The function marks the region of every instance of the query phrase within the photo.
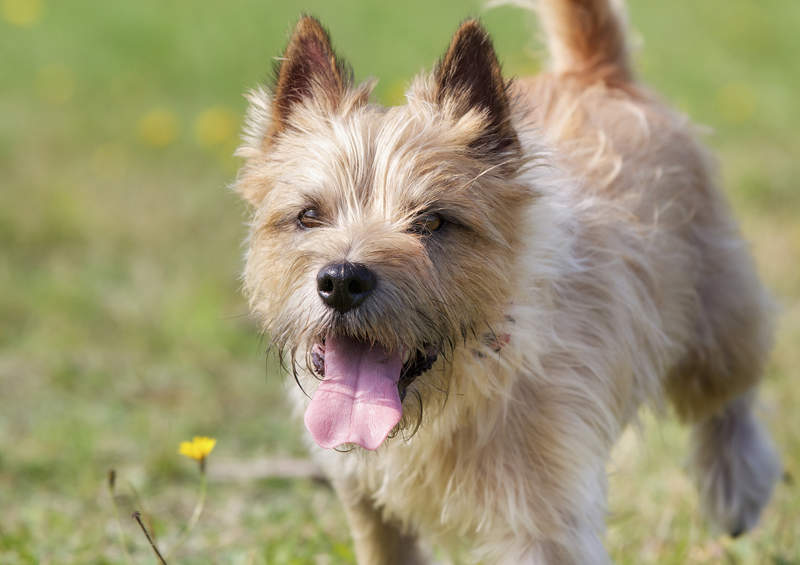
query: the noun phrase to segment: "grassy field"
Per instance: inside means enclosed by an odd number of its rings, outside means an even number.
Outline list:
[[[298,5],[261,0],[100,2],[96,0],[0,0],[0,563],[126,563],[126,548],[136,564],[155,562],[147,543],[129,516],[135,508],[145,513],[163,549],[174,545],[198,495],[200,476],[193,462],[176,454],[179,442],[196,434],[213,435],[219,442],[209,461],[209,496],[200,522],[170,562],[260,564],[353,563],[353,556],[341,509],[328,488],[310,479],[267,478],[258,470],[267,456],[303,457],[300,429],[283,401],[281,376],[268,364],[238,288],[245,210],[227,188],[238,166],[232,155],[244,105],[241,93],[265,78],[301,8],[319,15],[329,26],[339,50],[353,63],[358,78],[378,76],[377,100],[399,104],[407,80],[439,56],[460,18],[479,12],[477,1],[332,3],[314,0]],[[634,1],[629,6],[639,45],[636,59],[644,77],[696,121],[712,126],[706,140],[720,156],[722,178],[762,272],[782,307],[777,345],[762,394],[763,413],[783,454],[786,475],[758,530],[735,542],[710,532],[698,514],[696,497],[683,470],[686,435],[675,423],[644,416],[642,431],[624,436],[613,462],[608,544],[616,562],[625,564],[800,563],[800,418],[800,388],[795,384],[800,358],[800,56],[800,1],[717,0]],[[530,16],[510,6],[483,14],[509,74],[530,73],[541,65]],[[105,476],[112,467],[117,471],[117,503],[126,545],[121,543]]]

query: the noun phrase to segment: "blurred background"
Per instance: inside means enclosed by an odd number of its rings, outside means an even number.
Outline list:
[[[136,2],[0,0],[0,563],[125,563],[127,550],[137,564],[155,562],[147,543],[129,515],[141,509],[163,549],[172,546],[191,514],[201,481],[196,464],[177,454],[179,442],[199,433],[219,440],[209,459],[209,493],[204,515],[171,563],[353,563],[345,519],[330,489],[309,477],[290,478],[270,464],[277,457],[304,458],[300,424],[292,419],[282,394],[283,378],[264,357],[265,343],[250,320],[238,286],[247,211],[228,188],[239,164],[233,155],[245,105],[242,93],[267,78],[301,9],[319,16],[329,28],[338,51],[353,64],[357,78],[379,77],[376,101],[399,104],[410,77],[435,63],[461,18],[479,13],[492,33],[508,76],[536,72],[543,59],[532,16],[512,6],[482,12],[478,1],[334,2],[310,0],[301,4],[263,0],[140,0]],[[629,1],[638,48],[635,59],[643,77],[696,122],[710,126],[705,139],[718,155],[724,185],[761,270],[782,309],[776,348],[762,395],[763,413],[783,454],[786,474],[758,530],[735,542],[711,532],[698,514],[696,495],[684,471],[686,433],[672,421],[658,425],[646,414],[640,431],[625,434],[612,463],[608,544],[617,563],[800,563],[800,498],[795,481],[800,473],[800,388],[795,384],[800,363],[800,108],[800,3],[795,0],[675,0],[671,2]],[[121,544],[105,477],[112,467],[117,473],[116,500],[125,541]]]

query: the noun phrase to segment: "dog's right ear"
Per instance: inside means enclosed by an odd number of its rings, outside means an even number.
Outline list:
[[[332,48],[329,36],[318,20],[310,16],[303,16],[296,25],[283,56],[276,66],[276,83],[273,93],[270,129],[266,133],[264,144],[268,146],[272,139],[289,126],[292,113],[303,101],[312,100],[332,109],[337,107],[350,83],[352,74],[347,65],[336,56]]]

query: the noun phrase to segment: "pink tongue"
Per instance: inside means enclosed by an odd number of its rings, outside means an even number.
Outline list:
[[[320,383],[305,413],[305,425],[318,445],[324,448],[332,448],[345,443],[355,443],[369,450],[376,450],[403,415],[397,386],[402,368],[402,358],[400,352],[390,354],[379,345],[375,346],[346,337],[331,337],[325,343],[324,380]]]

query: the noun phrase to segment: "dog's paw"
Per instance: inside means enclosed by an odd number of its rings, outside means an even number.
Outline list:
[[[693,437],[692,470],[697,483],[703,509],[716,526],[734,538],[755,527],[781,473],[780,461],[768,435],[750,411],[749,406],[733,406],[723,414],[696,426]]]

